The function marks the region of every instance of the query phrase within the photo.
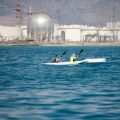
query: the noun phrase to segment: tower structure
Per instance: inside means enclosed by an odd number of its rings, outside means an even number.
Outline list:
[[[17,24],[19,26],[21,26],[20,13],[20,4],[21,3],[17,2],[16,6],[16,10],[15,8],[16,12]]]

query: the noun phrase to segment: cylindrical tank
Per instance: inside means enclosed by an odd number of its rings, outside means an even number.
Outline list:
[[[33,39],[36,40],[42,41],[46,40],[49,41],[51,37],[52,38],[53,37],[54,27],[54,22],[51,16],[46,12],[42,10],[35,13],[32,13],[30,19],[29,23],[28,24],[28,37]]]

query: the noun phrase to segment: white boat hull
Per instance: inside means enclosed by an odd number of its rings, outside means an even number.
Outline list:
[[[91,63],[97,63],[102,62],[106,62],[106,59],[104,58],[88,58],[90,59],[85,59],[84,62]]]
[[[75,65],[85,62],[83,61],[76,61],[74,62],[64,62],[52,63],[44,63],[42,64],[49,65]]]
[[[106,59],[104,58],[89,58],[91,59],[86,59],[79,61],[69,62],[65,62],[51,63],[44,63],[42,64],[49,65],[76,65],[82,63],[93,63],[106,62]]]

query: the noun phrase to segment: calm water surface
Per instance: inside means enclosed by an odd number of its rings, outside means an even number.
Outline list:
[[[120,47],[35,47],[37,46],[27,47],[18,46],[14,47],[0,47],[0,120],[13,120],[17,119],[26,120],[97,120],[120,120]],[[105,57],[108,61],[105,63],[84,63],[74,66],[48,66],[41,64],[43,63],[51,61],[55,54],[62,55],[63,52],[67,51],[67,53],[63,56],[62,61],[68,61],[71,54],[75,53],[77,54],[81,49],[85,49],[79,56],[79,61],[88,58],[101,57]]]

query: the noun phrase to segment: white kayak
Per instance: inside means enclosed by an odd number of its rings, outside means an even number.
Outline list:
[[[52,63],[44,63],[42,64],[49,65],[76,65],[84,62],[84,59],[83,61],[79,61],[69,62],[64,62]]]
[[[104,58],[89,58],[91,59],[86,59],[79,61],[69,62],[65,62],[51,63],[44,63],[42,64],[49,65],[76,65],[82,63],[95,63],[102,62],[106,62],[106,59]]]
[[[106,62],[106,58],[88,58],[90,59],[85,59],[84,62],[91,63],[97,63],[102,62]]]

